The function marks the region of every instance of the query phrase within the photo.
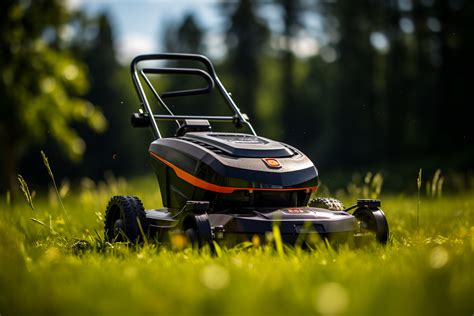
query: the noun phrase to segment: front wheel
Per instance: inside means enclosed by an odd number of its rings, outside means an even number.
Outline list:
[[[380,243],[385,245],[387,243],[389,235],[389,227],[384,213],[380,208],[370,209],[366,207],[362,207],[357,209],[353,214],[359,222],[361,235],[375,235],[375,239]]]
[[[104,224],[105,234],[105,240],[109,242],[129,242],[133,244],[137,243],[143,240],[142,231],[146,233],[146,214],[142,202],[137,197],[129,196],[115,196],[110,199],[106,211]]]

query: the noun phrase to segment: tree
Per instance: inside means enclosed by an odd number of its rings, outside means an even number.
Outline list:
[[[474,71],[474,65],[472,61],[474,54],[474,45],[473,39],[474,22],[473,18],[474,10],[474,3],[470,1],[451,1],[444,0],[435,2],[434,8],[436,12],[435,16],[439,19],[440,25],[437,35],[439,39],[439,51],[441,62],[436,89],[438,95],[435,113],[437,113],[436,128],[433,138],[433,146],[439,152],[440,145],[448,157],[449,167],[462,166],[472,172],[474,165],[474,141],[472,135],[472,116],[469,109],[472,104],[472,75]]]
[[[253,121],[258,120],[256,116],[257,98],[257,90],[260,84],[262,75],[260,72],[259,61],[262,55],[266,43],[269,37],[269,32],[264,22],[259,19],[255,12],[256,8],[255,3],[249,0],[241,0],[235,9],[230,12],[230,24],[226,34],[226,40],[228,47],[227,65],[233,77],[232,88],[232,92],[237,104],[241,106]],[[224,9],[228,15],[228,6],[224,3]]]
[[[106,126],[106,120],[98,109],[80,97],[87,91],[86,68],[73,56],[68,47],[65,29],[70,15],[60,0],[42,0],[27,2],[16,0],[2,1],[0,13],[0,66],[2,70],[2,80],[0,80],[0,99],[2,103],[0,110],[0,146],[3,152],[2,168],[5,175],[3,186],[13,191],[16,187],[17,164],[30,145],[43,142],[50,137],[60,144],[65,154],[71,159],[79,159],[84,152],[85,144],[75,129],[71,126],[71,122],[84,122],[95,131],[102,131]]]
[[[298,97],[297,87],[295,81],[295,56],[292,49],[292,41],[296,39],[298,31],[304,27],[302,20],[303,7],[300,0],[279,0],[278,2],[282,9],[283,32],[281,35],[283,39],[283,48],[281,52],[282,56],[281,70],[282,76],[281,85],[282,111],[281,115],[288,124],[285,124],[285,131],[284,136],[286,141],[293,139],[298,139],[296,146],[301,146],[302,144],[300,135],[302,131],[297,127],[309,126],[300,120],[305,118],[304,114],[305,110]]]
[[[205,32],[192,14],[186,14],[181,22],[167,24],[165,31],[164,46],[166,52],[177,53],[206,54],[206,48],[204,42]],[[175,114],[216,115],[216,109],[218,112],[218,105],[222,106],[222,100],[219,96],[216,88],[211,94],[168,98],[163,100]],[[160,79],[158,88],[159,92],[170,91],[175,91],[200,88],[206,85],[205,80],[196,76],[184,75],[165,75]],[[171,67],[186,68],[204,68],[204,65],[198,62],[177,60],[167,62],[167,66]],[[172,122],[168,122],[160,121],[160,128],[164,135],[174,135],[177,126]],[[163,89],[164,85],[167,88]]]
[[[188,53],[192,53],[197,54],[204,53],[204,47],[203,42],[204,34],[200,26],[196,22],[194,16],[191,14],[187,14],[183,19],[182,23],[175,25],[174,24],[168,25],[167,29],[165,33],[164,45],[167,51],[171,52]]]
[[[335,50],[333,64],[334,75],[331,93],[332,97],[332,106],[326,109],[330,112],[331,122],[327,125],[330,130],[324,155],[326,161],[330,161],[333,167],[344,168],[372,163],[377,159],[385,158],[385,154],[380,146],[385,144],[383,135],[386,131],[384,120],[386,116],[386,105],[384,69],[386,61],[386,56],[389,46],[384,25],[387,4],[369,0],[358,2],[320,3],[319,8],[326,23],[328,35],[335,32],[337,40],[330,44]],[[325,80],[323,72],[319,80]]]
[[[332,115],[330,124],[334,127],[331,132],[332,144],[327,150],[327,158],[335,166],[371,165],[375,162],[397,165],[416,163],[437,168],[471,170],[474,153],[470,133],[470,119],[467,108],[470,98],[469,79],[472,72],[471,58],[474,46],[471,42],[473,21],[471,17],[474,7],[470,1],[381,1],[367,0],[360,2],[323,2],[318,5],[319,13],[327,23],[334,20],[339,40],[333,44],[339,54],[335,64],[336,75],[333,79],[333,87],[329,93],[333,95],[333,106],[327,109]],[[320,80],[326,80],[324,70],[320,69]]]
[[[146,135],[142,135],[147,131],[133,129],[130,125],[130,114],[138,110],[138,100],[134,92],[128,66],[123,67],[117,62],[112,25],[106,14],[99,14],[96,18],[82,18],[81,34],[96,34],[95,37],[87,39],[78,38],[74,48],[80,58],[88,67],[88,78],[91,84],[90,90],[83,97],[99,107],[108,121],[109,128],[99,137],[88,129],[81,127],[80,132],[87,145],[84,155],[85,165],[74,168],[79,174],[94,178],[103,178],[105,170],[118,174],[130,173],[143,171],[146,155],[137,155],[138,149],[143,145],[142,141],[147,139]]]

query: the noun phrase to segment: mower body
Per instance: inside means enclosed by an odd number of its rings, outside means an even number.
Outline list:
[[[149,150],[152,166],[158,178],[164,206],[179,211],[188,200],[209,201],[211,212],[220,212],[230,208],[263,207],[299,207],[307,204],[311,193],[315,192],[318,184],[318,173],[312,162],[302,153],[296,149],[284,144],[261,137],[247,134],[233,133],[191,132],[179,137],[158,139],[151,143]]]
[[[318,183],[318,172],[310,159],[298,150],[285,144],[261,137],[239,133],[215,133],[209,132],[190,132],[178,137],[164,138],[153,141],[149,149],[152,166],[157,176],[164,205],[167,209],[148,213],[147,217],[151,220],[148,226],[155,236],[166,235],[166,231],[160,229],[180,224],[178,218],[173,221],[174,216],[187,206],[193,212],[206,212],[212,234],[217,239],[224,239],[231,244],[251,239],[255,235],[264,238],[265,233],[271,232],[274,225],[278,225],[284,241],[293,244],[301,233],[317,233],[332,240],[350,237],[358,225],[353,216],[345,212],[336,212],[318,208],[306,207],[311,194],[316,191]]]

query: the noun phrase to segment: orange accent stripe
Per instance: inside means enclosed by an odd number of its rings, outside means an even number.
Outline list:
[[[312,187],[292,188],[255,188],[233,187],[223,186],[217,185],[210,183],[198,178],[174,165],[166,160],[160,157],[156,153],[150,152],[151,156],[165,164],[169,167],[173,169],[177,176],[183,180],[193,185],[202,189],[219,193],[224,193],[228,194],[232,193],[237,190],[246,190],[250,192],[255,191],[296,191],[303,190],[308,191],[315,192],[317,188],[316,186]]]

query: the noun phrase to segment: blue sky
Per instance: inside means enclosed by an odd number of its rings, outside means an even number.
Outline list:
[[[216,9],[217,1],[155,0],[156,1],[148,0],[101,0],[97,1],[83,0],[69,0],[70,5],[74,8],[83,10],[91,15],[95,15],[102,12],[107,12],[114,27],[115,37],[119,59],[125,63],[137,54],[156,52],[161,50],[160,43],[162,39],[163,31],[168,23],[181,21],[187,13],[193,13],[201,26],[207,30],[216,30],[214,33],[221,29],[222,20],[219,16],[219,11]],[[214,46],[219,47],[219,34],[213,34]],[[218,55],[223,52],[217,51],[213,52]]]
[[[192,13],[196,18],[198,23],[206,32],[205,42],[211,58],[217,59],[225,54],[224,36],[225,22],[218,7],[223,1],[210,0],[96,0],[67,0],[68,5],[74,9],[79,9],[93,15],[106,11],[110,18],[114,28],[117,52],[120,63],[127,64],[135,55],[147,53],[154,53],[162,51],[160,45],[165,27],[170,23],[176,23],[181,21],[187,13]],[[292,41],[292,50],[301,57],[310,56],[318,53],[320,45],[325,38],[321,36],[321,29],[320,20],[313,15],[307,14],[308,31]],[[266,6],[259,10],[259,15],[264,17],[275,34],[281,30],[281,24],[280,13],[275,6]],[[276,49],[281,43],[281,39],[276,36],[272,40],[272,44]],[[225,2],[238,4],[238,0],[231,0]]]

